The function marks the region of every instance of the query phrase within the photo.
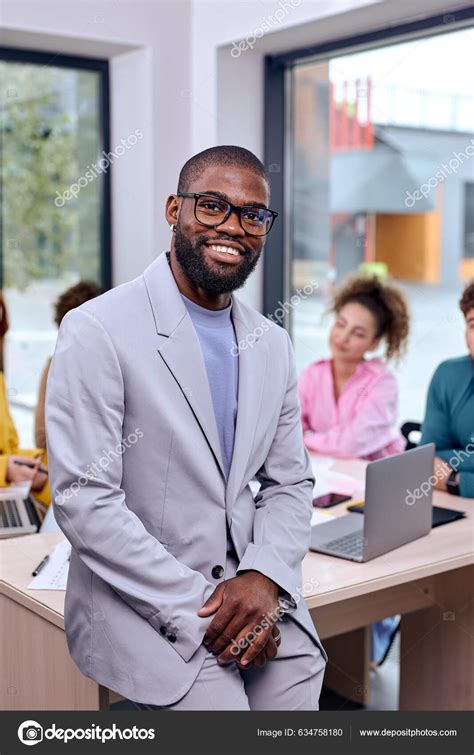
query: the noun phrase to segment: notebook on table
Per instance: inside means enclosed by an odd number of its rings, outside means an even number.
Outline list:
[[[443,507],[437,506],[432,506],[432,528],[465,518],[465,512],[457,511]],[[356,504],[348,507],[348,510],[354,513],[364,513],[364,504]]]

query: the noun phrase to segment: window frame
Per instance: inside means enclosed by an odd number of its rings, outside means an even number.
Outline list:
[[[474,181],[468,180],[463,182],[463,213],[464,217],[463,230],[463,256],[462,260],[474,260],[474,246],[472,249],[472,254],[467,254],[465,253],[471,251],[468,247],[467,240],[468,234],[470,230],[469,225],[469,221],[471,218],[471,224],[474,220],[474,217],[470,216],[468,211],[470,202],[474,202]],[[473,197],[468,197],[469,193],[471,193]]]
[[[98,76],[99,139],[100,149],[108,153],[110,149],[110,82],[109,61],[104,59],[67,55],[54,52],[49,52],[0,46],[0,61],[4,62],[21,63],[97,72]],[[99,262],[100,276],[99,284],[106,290],[112,287],[112,240],[111,217],[111,176],[112,164],[102,175],[100,185],[100,217],[99,224],[100,258]],[[0,291],[3,287],[3,213],[0,205]],[[0,170],[0,200],[1,202],[3,177]],[[0,163],[2,150],[2,140],[0,135]]]

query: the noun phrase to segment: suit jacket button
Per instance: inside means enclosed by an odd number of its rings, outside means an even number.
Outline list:
[[[169,633],[167,636],[169,642],[174,643],[176,642],[176,635],[172,633]]]
[[[219,579],[223,576],[224,572],[224,568],[220,565],[217,565],[212,568],[212,572],[211,573],[213,578],[215,579]]]
[[[164,636],[166,635],[167,631],[167,630],[166,626],[162,625],[159,628],[160,633]]]

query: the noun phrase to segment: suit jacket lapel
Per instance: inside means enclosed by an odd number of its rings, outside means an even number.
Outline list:
[[[158,338],[158,354],[165,363],[178,384],[205,436],[223,476],[224,469],[213,404],[209,386],[207,372],[199,340],[168,263],[164,252],[143,272],[148,295],[153,311]]]
[[[239,349],[239,369],[238,406],[233,454],[226,491],[226,505],[229,514],[238,495],[248,462],[258,421],[261,421],[260,410],[265,382],[267,363],[267,352],[265,340],[255,334],[258,323],[245,312],[238,298],[232,293],[232,313]]]

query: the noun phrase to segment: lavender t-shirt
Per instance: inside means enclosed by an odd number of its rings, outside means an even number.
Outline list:
[[[206,367],[219,438],[226,479],[228,478],[233,451],[238,399],[238,356],[233,348],[237,342],[231,314],[232,300],[226,308],[219,310],[213,310],[205,308],[192,301],[181,293],[182,298],[192,320],[199,339]],[[228,549],[233,548],[228,534]]]

